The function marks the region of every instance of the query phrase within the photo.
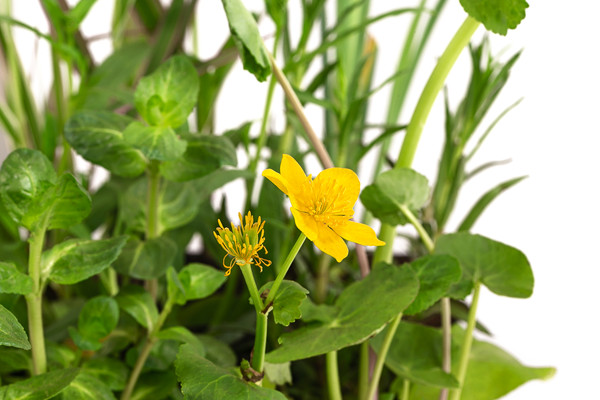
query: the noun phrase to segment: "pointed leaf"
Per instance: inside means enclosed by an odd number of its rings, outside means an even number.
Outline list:
[[[27,335],[24,329],[13,314],[3,306],[0,303],[0,345],[15,347],[27,350],[31,348]]]
[[[66,388],[76,377],[79,370],[74,367],[69,369],[64,369],[56,370],[11,384],[7,386],[0,387],[0,398],[5,399],[34,400],[44,400],[52,398]]]
[[[83,371],[77,375],[77,377],[58,395],[57,400],[116,400],[116,399],[110,388],[102,381],[96,377]]]
[[[194,263],[186,266],[180,271],[178,275],[184,289],[187,301],[205,298],[211,295],[222,286],[226,279],[223,273],[208,265]]]
[[[0,293],[6,293],[21,294],[25,295],[31,293],[33,289],[33,280],[27,275],[18,270],[16,266],[12,263],[0,262]]]
[[[130,315],[141,325],[151,331],[158,318],[158,311],[154,302],[149,293],[139,286],[130,285],[121,289],[115,299],[121,308]]]
[[[177,272],[172,266],[167,269],[166,275],[168,299],[175,304],[182,305],[186,303],[186,292],[177,274]]]
[[[46,200],[42,203],[43,205],[39,213],[49,213],[48,229],[64,229],[77,224],[83,220],[91,211],[91,199],[88,193],[74,177],[70,174],[66,173],[59,177],[57,185],[45,193]],[[32,226],[36,222],[36,218],[31,217],[24,219],[28,226]]]

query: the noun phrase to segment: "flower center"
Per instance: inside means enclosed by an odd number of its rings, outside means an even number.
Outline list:
[[[321,179],[313,180],[312,176],[308,176],[302,187],[303,196],[302,197],[304,201],[302,201],[303,211],[314,217],[316,221],[323,223],[329,226],[335,226],[348,220],[353,217],[353,212],[352,205],[345,194],[347,188],[337,183],[336,179]]]

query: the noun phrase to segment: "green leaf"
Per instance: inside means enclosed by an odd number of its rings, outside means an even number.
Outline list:
[[[143,373],[136,384],[135,389],[130,399],[133,400],[152,400],[171,399],[169,395],[175,391],[179,397],[175,398],[181,398],[181,396],[175,373],[172,369],[164,371]]]
[[[91,211],[91,199],[88,193],[74,177],[70,174],[66,173],[59,177],[56,186],[49,190],[44,194],[45,200],[40,204],[39,215],[49,213],[48,229],[64,229],[77,224],[83,220]],[[32,216],[26,216],[23,220],[25,226],[34,226],[38,217]]]
[[[460,2],[466,12],[475,19],[484,24],[487,30],[503,35],[506,35],[508,29],[515,29],[525,17],[525,11],[529,6],[525,0],[489,0],[485,1],[475,0],[460,0]]]
[[[202,264],[194,263],[186,266],[179,272],[178,277],[185,291],[186,300],[194,300],[206,298],[211,295],[222,286],[226,279],[223,273],[212,267]]]
[[[137,239],[130,240],[124,248],[120,256],[116,261],[114,267],[118,271],[138,279],[153,279],[162,276],[166,270],[172,263],[177,251],[177,246],[172,240],[164,236],[144,241],[140,241]]]
[[[158,217],[158,233],[159,235],[166,231],[182,226],[192,221],[198,212],[199,204],[195,195],[195,191],[192,183],[184,183],[166,182],[162,187],[159,194]]]
[[[243,381],[239,376],[233,374],[229,369],[225,369],[217,366],[193,350],[194,349],[188,344],[181,346],[175,363],[177,376],[182,386],[182,392],[186,399],[208,400],[221,399],[285,400],[287,398],[283,394],[275,390],[259,387],[254,384]]]
[[[85,362],[82,366],[82,372],[84,372],[88,375],[94,376],[108,386],[111,390],[120,391],[124,389],[126,384],[126,380],[129,375],[129,370],[125,364],[119,360],[105,357],[103,358],[93,358]]]
[[[27,350],[31,348],[27,335],[24,329],[13,314],[3,306],[0,303],[0,345],[15,347]]]
[[[150,75],[141,79],[135,91],[135,105],[142,118],[151,126],[167,128],[177,128],[186,122],[196,103],[199,84],[198,75],[191,61],[185,56],[180,55],[172,57],[164,63]]]
[[[69,343],[69,346],[57,343],[47,340],[45,344],[46,346],[46,351],[49,369],[52,370],[59,368],[68,368],[74,366],[78,360],[80,356],[77,352],[78,350]]]
[[[500,398],[524,383],[534,379],[549,379],[555,374],[555,369],[550,367],[536,368],[524,366],[515,358],[500,348],[490,343],[473,339],[468,366],[461,396],[461,400],[492,400]],[[427,386],[415,385],[411,393],[410,399],[417,400],[428,398],[437,398],[440,390]],[[453,325],[452,334],[453,347],[458,352],[464,336],[464,331],[459,325]],[[452,370],[457,372],[459,359],[453,356]]]
[[[205,334],[201,335],[196,335],[197,339],[202,343],[206,353],[205,355],[199,354],[203,356],[213,363],[220,367],[229,368],[236,365],[237,359],[235,352],[224,342],[212,336]]]
[[[83,371],[77,375],[77,376],[60,394],[56,399],[69,400],[116,400],[116,399],[110,388],[102,381],[96,377]]]
[[[126,142],[135,148],[139,149],[147,158],[154,160],[165,161],[174,160],[183,155],[186,149],[186,142],[178,137],[175,131],[170,126],[147,126],[138,121],[134,121],[127,126],[123,132],[123,136]]]
[[[515,248],[479,235],[474,235],[464,232],[444,235],[439,238],[436,244],[435,253],[451,255],[459,261],[463,271],[462,282],[481,282],[491,291],[499,295],[520,298],[527,298],[532,294],[534,282],[533,274],[529,263],[526,257],[522,252]]]
[[[194,181],[198,203],[200,203],[206,199],[208,199],[215,190],[232,181],[239,178],[249,179],[255,176],[255,174],[246,170],[218,170],[211,173],[206,176]]]
[[[279,363],[311,357],[360,343],[376,333],[389,321],[403,311],[414,299],[418,291],[418,280],[412,269],[383,265],[371,272],[366,278],[347,287],[336,301],[335,305],[337,312],[332,320],[309,324],[290,333],[283,334],[279,339],[281,346],[266,355],[266,361],[273,363]]]
[[[292,383],[291,364],[290,362],[275,364],[265,362],[264,367],[265,376],[268,380],[276,385],[280,386]]]
[[[484,194],[476,203],[469,212],[460,225],[457,231],[469,231],[479,217],[491,202],[499,195],[503,192],[526,178],[526,175],[521,177],[515,178],[501,183]]]
[[[283,280],[273,301],[273,313],[275,322],[284,326],[288,326],[289,324],[302,317],[301,306],[303,302],[307,297],[309,291],[296,282],[295,281]],[[269,290],[272,286],[273,282],[269,282],[259,289],[259,293],[263,293],[265,290]]]
[[[265,81],[271,72],[271,67],[269,57],[253,17],[243,4],[241,0],[222,0],[232,36],[238,49],[244,68],[253,74],[261,82]]]
[[[151,295],[139,286],[130,285],[121,289],[115,299],[121,308],[130,315],[141,325],[151,331],[158,318],[158,311]]]
[[[451,256],[443,255],[432,255],[419,258],[410,264],[411,268],[415,271],[420,283],[419,292],[413,302],[403,313],[407,315],[414,315],[427,309],[445,295],[452,284],[460,280],[462,274],[460,266],[457,260]]]
[[[74,239],[63,242],[46,251],[42,255],[42,275],[43,279],[48,278],[54,282],[67,285],[79,282],[99,273],[108,267],[117,259],[127,240],[127,236],[120,236],[115,238],[100,240],[90,240]]]
[[[3,361],[0,364],[0,373],[4,374],[7,373],[21,371],[31,371],[33,367],[31,357],[29,351],[0,347],[0,359]],[[0,310],[0,314],[2,313]]]
[[[13,263],[0,262],[0,293],[6,293],[21,294],[25,295],[31,293],[33,289],[33,282],[31,278],[17,269]]]
[[[459,384],[455,377],[442,370],[442,333],[437,329],[414,323],[401,322],[395,334],[387,354],[386,366],[399,376],[417,383],[438,387],[458,388]],[[378,353],[385,337],[385,330],[372,339],[371,344]]]
[[[33,206],[43,198],[45,192],[56,184],[57,177],[52,165],[48,159],[39,151],[22,148],[14,151],[5,159],[0,170],[0,195],[9,216],[17,223],[22,223],[23,217],[36,218],[38,210],[29,210]]]
[[[130,117],[103,111],[93,111],[85,110],[72,116],[65,126],[65,137],[74,149],[84,158],[107,169],[114,174],[125,177],[134,177],[143,173],[146,168],[146,160],[140,151],[125,142],[122,131],[133,121]]]
[[[66,369],[56,370],[11,384],[7,386],[0,387],[0,399],[43,400],[49,399],[56,395],[66,388],[76,377],[79,370],[74,368]]]
[[[212,172],[225,165],[237,166],[237,158],[235,148],[229,139],[223,136],[205,135],[201,135],[188,141],[186,150],[182,157],[176,160],[162,163],[160,167],[161,174],[170,180],[180,182],[186,181],[202,177]]]
[[[375,179],[374,183],[364,188],[360,196],[362,202],[369,211],[377,218],[383,222],[393,225],[405,224],[407,221],[402,212],[400,207],[404,206],[411,210],[418,210],[427,202],[429,195],[429,190],[427,178],[411,169],[405,168],[388,170],[381,174]]]
[[[78,330],[85,339],[97,341],[107,336],[116,328],[119,318],[119,307],[117,303],[113,298],[105,296],[98,296],[86,301],[79,315],[78,322]]]
[[[156,336],[156,337],[162,340],[174,340],[182,343],[186,343],[190,344],[194,346],[196,351],[200,353],[200,355],[204,356],[206,352],[205,346],[203,344],[193,333],[186,328],[182,326],[176,326],[161,330]]]
[[[178,277],[177,272],[171,265],[167,270],[166,274],[168,299],[176,304],[182,305],[186,303],[186,293],[184,288],[181,282]]]

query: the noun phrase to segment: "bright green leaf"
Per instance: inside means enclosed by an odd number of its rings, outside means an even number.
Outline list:
[[[154,160],[165,161],[174,160],[183,155],[186,149],[186,142],[178,137],[172,127],[152,126],[147,126],[140,122],[134,121],[127,126],[123,133],[125,142],[138,149],[148,158]]]
[[[280,386],[292,383],[291,364],[290,362],[275,364],[265,362],[264,367],[265,377],[271,382],[275,384]]]
[[[265,400],[287,400],[283,394],[274,390],[260,387],[242,380],[239,376],[235,375],[229,370],[217,366],[196,352],[191,345],[187,344],[181,346],[175,363],[177,376],[182,386],[182,391],[186,399],[208,400],[221,399],[242,399]]]
[[[167,269],[166,275],[168,299],[175,304],[182,305],[186,303],[186,293],[184,288],[181,282],[178,277],[176,270],[172,266]]]
[[[275,322],[284,326],[287,326],[302,316],[301,305],[306,298],[309,291],[296,282],[295,281],[283,280],[273,301],[273,313]],[[265,290],[269,290],[272,286],[273,282],[269,282],[259,289],[259,293],[263,293]]]
[[[508,29],[515,29],[525,17],[525,11],[529,6],[525,0],[488,0],[484,1],[476,0],[459,0],[464,9],[470,16],[484,24],[487,29],[495,33],[506,35]]]
[[[33,288],[33,282],[31,278],[17,269],[15,265],[11,263],[0,262],[0,293],[8,293],[21,294],[25,295],[32,292]]]
[[[266,361],[273,363],[279,363],[311,357],[360,343],[379,331],[385,324],[404,310],[414,299],[418,291],[418,280],[412,269],[384,265],[379,268],[374,269],[366,278],[347,287],[336,301],[335,305],[337,312],[334,319],[321,323],[312,323],[297,330],[282,335],[279,340],[282,345],[266,355]]]
[[[140,286],[130,285],[121,289],[115,299],[121,308],[130,315],[141,325],[151,331],[158,318],[158,311],[151,295]]]
[[[443,235],[438,239],[435,250],[436,254],[447,254],[457,258],[463,270],[462,282],[466,281],[483,283],[489,290],[497,294],[510,297],[525,298],[529,297],[533,291],[534,280],[531,267],[526,257],[522,252],[515,248],[479,235],[474,235],[465,232]]]
[[[0,345],[15,347],[27,350],[31,348],[27,335],[24,329],[13,314],[3,306],[0,303]]]
[[[115,396],[105,382],[92,375],[82,371],[77,376],[60,394],[57,398],[57,400],[116,400]]]
[[[130,240],[124,248],[120,256],[116,261],[114,267],[118,271],[138,279],[153,279],[162,276],[166,270],[172,263],[177,251],[177,246],[172,240],[164,236],[144,241],[140,241],[137,239]]]
[[[76,377],[79,370],[74,368],[51,371],[41,375],[38,375],[28,379],[22,380],[7,386],[0,387],[0,399],[37,400],[44,400],[49,399],[56,395],[66,388]]]
[[[142,117],[151,126],[167,128],[177,128],[186,122],[196,103],[199,84],[197,71],[192,63],[187,57],[181,55],[170,58],[150,75],[141,79],[135,92],[135,106]],[[166,158],[157,158],[163,160]]]
[[[455,377],[442,370],[442,333],[437,329],[414,323],[401,322],[397,329],[387,354],[386,365],[397,375],[413,382],[440,387],[457,388],[459,384]],[[374,349],[379,353],[386,331],[383,331],[372,339],[371,343]]]
[[[82,366],[82,372],[95,377],[105,383],[111,390],[120,391],[124,389],[126,384],[126,380],[129,375],[129,370],[125,364],[119,360],[105,357],[103,358],[93,358],[85,362]]]
[[[427,202],[429,195],[429,190],[427,178],[411,169],[405,168],[388,170],[381,174],[375,179],[374,183],[364,188],[360,197],[362,202],[369,211],[377,218],[386,223],[393,225],[405,224],[407,221],[401,210],[402,205],[406,207],[410,210],[418,210]]]
[[[271,72],[271,66],[267,50],[266,50],[255,21],[253,17],[243,4],[241,0],[222,0],[232,36],[238,49],[244,68],[253,74],[260,82],[265,81]]]
[[[44,195],[45,199],[38,214],[49,213],[48,229],[64,229],[77,224],[83,220],[91,211],[91,199],[88,193],[76,179],[70,174],[66,173],[59,177],[56,186],[48,190]],[[23,220],[25,226],[34,226],[37,218],[33,216],[26,216]]]
[[[184,183],[166,182],[162,187],[159,194],[158,217],[158,234],[165,232],[184,225],[192,221],[198,212],[199,204],[196,197],[194,188],[192,183]]]
[[[226,279],[223,273],[208,265],[194,263],[186,266],[180,271],[178,275],[184,289],[185,289],[186,299],[189,300],[195,300],[205,298],[211,295],[222,286]]]
[[[125,244],[127,237],[121,236],[115,238],[100,240],[91,240],[73,239],[63,242],[44,252],[42,256],[42,276],[60,284],[74,284],[99,273],[108,267],[116,260]]]
[[[130,117],[102,111],[90,111],[86,110],[78,113],[71,117],[65,126],[65,137],[74,149],[84,158],[92,163],[100,165],[116,175],[127,177],[134,177],[143,173],[146,168],[146,160],[140,151],[134,148],[124,140],[122,131],[133,121]]]
[[[191,344],[196,348],[195,351],[199,352],[203,356],[205,355],[206,351],[205,347],[201,341],[190,331],[186,328],[182,326],[174,326],[162,330],[155,336],[162,340],[174,340],[178,342]]]
[[[462,272],[459,264],[457,260],[450,256],[444,255],[432,255],[420,258],[410,264],[411,268],[416,272],[420,285],[418,294],[413,303],[403,312],[407,315],[414,315],[427,309],[445,295],[452,284],[460,280]]]

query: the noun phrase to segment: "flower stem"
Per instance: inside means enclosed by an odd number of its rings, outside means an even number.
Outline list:
[[[450,400],[459,400],[461,396],[461,392],[464,382],[468,365],[472,341],[472,337],[475,325],[476,325],[476,313],[478,304],[481,285],[481,282],[475,282],[473,296],[468,316],[467,328],[464,337],[462,345],[457,374],[457,378],[459,382],[459,388],[451,391]]]
[[[46,221],[43,221],[40,227],[32,232],[30,237],[29,260],[29,275],[33,281],[33,291],[26,295],[26,299],[28,315],[29,333],[31,344],[33,367],[33,374],[37,375],[45,373],[47,369],[47,364],[43,324],[42,313],[42,297],[43,283],[40,276],[41,272],[41,257],[45,238],[46,226]]]
[[[326,361],[327,381],[329,400],[342,400],[341,389],[340,385],[339,376],[337,356],[337,351],[331,351],[326,354]]]
[[[444,296],[441,300],[441,311],[442,333],[443,337],[442,350],[442,368],[444,372],[451,373],[451,310],[450,299]],[[446,400],[448,397],[448,388],[442,388],[440,392],[439,400]]]
[[[257,314],[262,312],[264,307],[263,303],[260,297],[256,283],[254,279],[253,272],[252,274],[251,264],[245,264],[240,266],[242,273],[249,291],[252,300],[257,313]]]
[[[408,400],[410,395],[410,385],[411,383],[409,379],[404,379],[403,382],[401,398],[401,400]]]
[[[256,320],[255,339],[253,351],[251,359],[251,365],[253,369],[259,373],[263,372],[266,347],[268,316],[268,311],[263,308],[265,308],[261,299],[255,282],[250,264],[245,264],[240,266],[243,275],[256,311]]]
[[[367,400],[372,400],[375,395],[377,391],[380,379],[387,354],[396,331],[399,325],[402,318],[402,313],[401,313],[391,321],[389,325],[380,350],[378,356],[376,364],[373,373],[368,392]]]
[[[270,290],[265,303],[266,307],[269,307],[273,300],[286,274],[290,267],[292,262],[295,258],[306,238],[305,233],[301,233],[296,242],[290,251],[283,264],[279,271],[278,275],[275,280]]]
[[[159,161],[151,160],[148,169],[148,181],[147,204],[147,215],[146,240],[153,239],[158,236],[158,193],[160,184],[159,167]],[[158,287],[157,279],[152,279],[145,282],[145,287],[155,301],[157,297]]]
[[[416,217],[410,210],[409,208],[404,205],[400,205],[400,209],[405,216],[409,221],[415,228],[427,250],[429,253],[433,253],[434,249],[434,245],[433,241],[419,221]]]

